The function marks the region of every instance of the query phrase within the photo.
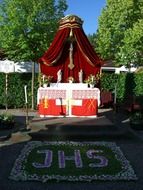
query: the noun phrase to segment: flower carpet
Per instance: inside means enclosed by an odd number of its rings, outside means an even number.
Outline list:
[[[106,180],[137,180],[137,177],[129,161],[126,159],[121,150],[115,143],[111,142],[83,142],[61,141],[32,141],[27,143],[16,160],[10,174],[9,178],[15,180],[27,181],[28,180],[34,180],[44,182],[51,180],[62,181],[83,181]]]

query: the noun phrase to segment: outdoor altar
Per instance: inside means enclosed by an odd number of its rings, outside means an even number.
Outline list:
[[[72,117],[73,116],[80,116],[86,117],[84,116],[96,117],[98,113],[98,107],[100,104],[100,90],[97,88],[89,88],[88,89],[87,84],[73,83],[72,84],[68,83],[58,83],[60,84],[51,83],[51,86],[46,88],[40,87],[38,90],[37,98],[38,108],[39,115],[42,117],[53,116],[68,116]]]
[[[42,75],[40,79],[41,80],[39,90],[38,88],[37,96],[38,112],[41,117],[50,116],[64,116],[71,117],[73,116],[82,117],[88,116],[92,117],[96,117],[98,112],[98,107],[100,104],[100,91],[98,87],[99,82],[100,78],[100,72],[101,66],[103,62],[94,50],[83,30],[82,25],[83,21],[78,17],[74,15],[67,15],[59,21],[59,28],[55,37],[49,48],[39,60],[40,68]]]

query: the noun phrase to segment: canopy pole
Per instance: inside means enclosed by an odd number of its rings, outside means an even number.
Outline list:
[[[5,104],[6,112],[8,109],[8,99],[7,101],[8,97],[8,73],[6,73],[5,78],[5,96],[6,94]]]

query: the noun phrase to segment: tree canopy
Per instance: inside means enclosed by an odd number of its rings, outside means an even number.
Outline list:
[[[64,16],[64,12],[67,8],[66,0],[38,0],[40,1],[34,0],[2,0],[0,6],[0,49],[2,49],[8,58],[15,61],[32,61],[32,83],[31,87],[32,93],[31,91],[32,103],[32,109],[34,109],[34,83],[35,63],[42,55],[47,49],[50,44],[57,29],[59,19]]]
[[[90,34],[86,37],[88,37],[88,39],[95,50],[96,46],[97,37],[95,33],[92,34]]]
[[[120,64],[124,65],[129,66],[132,64],[143,65],[143,10],[143,1],[141,0],[107,0],[107,2],[106,6],[103,10],[99,18],[99,27],[97,33],[97,50],[104,59],[112,59],[116,64]]]
[[[64,16],[64,12],[67,8],[66,0],[43,0],[39,1],[35,0],[2,0],[0,7],[0,35],[1,47],[4,51],[6,53],[7,57],[13,60],[17,60],[23,61],[21,60],[31,61],[29,60],[36,61],[40,57],[50,44],[58,27],[58,23],[59,19]]]

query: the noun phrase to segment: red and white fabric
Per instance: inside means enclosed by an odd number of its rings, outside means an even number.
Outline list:
[[[71,116],[97,116],[98,112],[98,106],[100,103],[100,93],[99,89],[96,88],[92,89],[86,88],[88,89],[79,90],[67,89],[63,89],[53,88],[55,89],[47,88],[40,88],[39,87],[37,96],[38,110],[40,115],[43,116],[64,116],[62,115]]]

